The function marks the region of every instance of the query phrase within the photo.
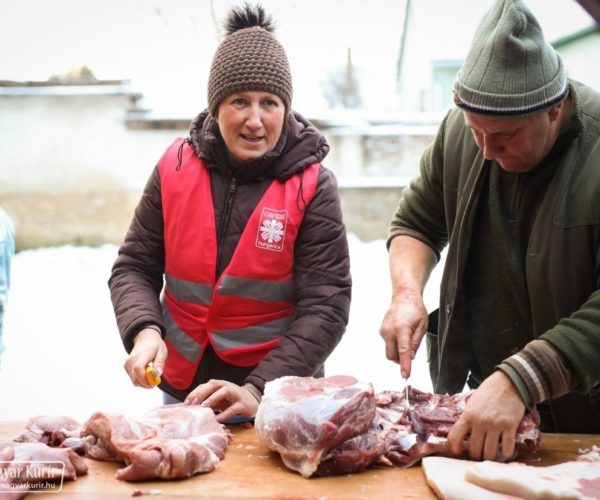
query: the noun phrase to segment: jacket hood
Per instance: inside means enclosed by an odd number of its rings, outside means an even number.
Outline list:
[[[236,177],[241,182],[264,176],[270,176],[281,180],[285,180],[314,163],[320,163],[328,153],[330,148],[325,138],[321,133],[312,123],[296,112],[289,113],[285,127],[278,142],[272,151],[237,168],[232,165],[228,152],[219,130],[217,123],[206,110],[193,119],[188,140],[191,144],[199,158],[205,161],[209,168],[216,168]]]

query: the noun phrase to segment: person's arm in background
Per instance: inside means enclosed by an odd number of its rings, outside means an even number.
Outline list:
[[[2,339],[4,314],[5,309],[8,298],[8,292],[10,287],[11,271],[11,263],[15,250],[15,233],[14,226],[11,220],[4,210],[0,208],[0,354],[4,348]]]

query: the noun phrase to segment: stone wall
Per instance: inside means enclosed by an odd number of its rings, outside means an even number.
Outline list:
[[[64,193],[58,194],[38,192],[36,193],[0,194],[0,204],[13,218],[17,227],[16,238],[17,249],[21,250],[48,246],[59,246],[67,244],[95,246],[105,244],[119,244],[124,237],[141,193]],[[348,232],[357,235],[363,242],[386,238],[388,225],[398,202],[401,191],[400,187],[342,187],[340,191],[344,219]]]

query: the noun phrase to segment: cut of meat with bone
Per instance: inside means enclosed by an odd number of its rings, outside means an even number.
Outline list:
[[[29,419],[25,427],[27,431],[13,440],[16,442],[35,442],[44,443],[54,447],[58,446],[67,438],[75,436],[79,437],[80,424],[77,420],[64,416],[37,416]]]
[[[112,459],[124,462],[128,466],[117,472],[117,479],[132,481],[155,478],[185,478],[195,474],[212,471],[223,458],[231,436],[222,424],[218,423],[211,408],[179,404],[160,407],[152,411],[139,420],[116,414],[98,412],[91,416],[81,429],[81,437],[93,436],[95,443],[85,452],[88,456],[98,459]]]
[[[459,393],[454,395],[426,393],[410,387],[409,396],[412,405],[406,405],[405,392],[385,391],[377,395],[377,401],[378,407],[384,410],[388,416],[396,415],[399,423],[408,426],[400,435],[400,441],[395,443],[395,451],[400,454],[401,461],[391,459],[397,465],[409,466],[417,462],[420,458],[430,455],[450,455],[447,446],[447,437],[451,428],[462,414],[471,392]],[[538,448],[541,438],[541,433],[539,429],[539,414],[535,411],[526,413],[517,430],[515,439],[518,448],[534,451]],[[416,442],[411,438],[405,437],[412,432],[418,436]],[[463,446],[467,451],[469,444],[467,439]],[[498,454],[498,460],[502,459]]]
[[[95,445],[95,439],[91,436],[84,438],[80,437],[81,425],[76,419],[65,416],[50,416],[44,415],[30,418],[25,425],[26,431],[13,440],[15,442],[43,443],[53,447],[70,448],[77,453],[81,455],[87,455],[93,458],[106,461],[114,459],[107,450],[101,448]]]
[[[41,443],[66,448],[74,455],[73,450],[95,460],[125,462],[127,467],[117,472],[117,478],[129,481],[156,478],[184,478],[194,474],[212,471],[225,454],[231,435],[227,429],[217,421],[212,410],[204,407],[180,404],[157,407],[139,420],[120,414],[98,412],[91,416],[81,427],[77,421],[68,417],[43,416],[31,418],[26,425],[26,432],[15,438],[14,442]]]
[[[385,391],[373,396],[372,385],[347,376],[339,376],[320,379],[309,377],[285,377],[266,383],[264,396],[257,412],[256,425],[258,436],[268,448],[280,454],[285,465],[306,477],[349,473],[359,471],[376,463],[409,468],[429,455],[450,455],[447,440],[448,432],[462,414],[470,393],[450,395],[435,395],[410,388],[408,403],[404,392]],[[538,413],[527,413],[521,423],[516,436],[517,445],[535,452],[541,439]],[[463,448],[468,449],[470,443],[466,440]]]
[[[347,474],[363,470],[379,461],[385,462],[385,454],[396,434],[393,426],[376,414],[367,430],[363,433],[346,440],[336,447],[324,454],[316,472],[314,476],[326,476]]]
[[[74,452],[70,449],[53,448],[43,443],[17,443],[3,440],[0,444],[0,450],[4,450],[8,448],[13,448],[13,462],[33,462],[37,467],[44,468],[45,475],[39,477],[54,479],[61,479],[74,480],[78,476],[85,475],[88,470],[87,464]],[[57,463],[65,464],[58,468],[55,468]]]
[[[61,482],[65,480],[75,480],[79,476],[87,474],[88,470],[87,464],[74,452],[70,449],[53,448],[43,443],[1,441],[0,446],[0,483],[3,483],[3,487],[0,491],[0,498],[13,500],[24,496],[37,480],[44,482],[48,481]],[[10,491],[6,488],[10,484]]]
[[[321,462],[329,458],[328,453],[343,442],[365,432],[369,427],[376,413],[374,392],[371,384],[358,381],[351,376],[336,376],[319,379],[310,377],[282,377],[266,384],[263,398],[256,415],[255,424],[258,436],[268,448],[280,454],[285,465],[306,477],[313,475]]]
[[[156,433],[141,421],[119,414],[100,412],[96,412],[85,422],[81,430],[81,435],[89,438],[85,455],[96,460],[107,461],[122,461],[126,455],[129,448],[144,440],[154,438]]]

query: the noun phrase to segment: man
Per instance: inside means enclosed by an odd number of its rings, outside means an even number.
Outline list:
[[[469,456],[474,459],[493,459],[499,451],[505,458],[513,454],[516,429],[526,409],[539,408],[544,432],[600,433],[600,93],[567,78],[561,58],[545,40],[538,22],[521,0],[497,0],[481,22],[454,86],[456,107],[446,115],[432,144],[421,159],[420,175],[405,189],[391,224],[388,242],[393,298],[379,331],[386,342],[386,357],[400,363],[403,377],[410,374],[412,358],[426,333],[431,378],[436,393],[459,393],[466,385],[475,389],[461,417],[449,433],[450,450],[459,455],[463,440],[469,436]],[[428,317],[421,294],[444,246],[448,245],[438,310]]]

